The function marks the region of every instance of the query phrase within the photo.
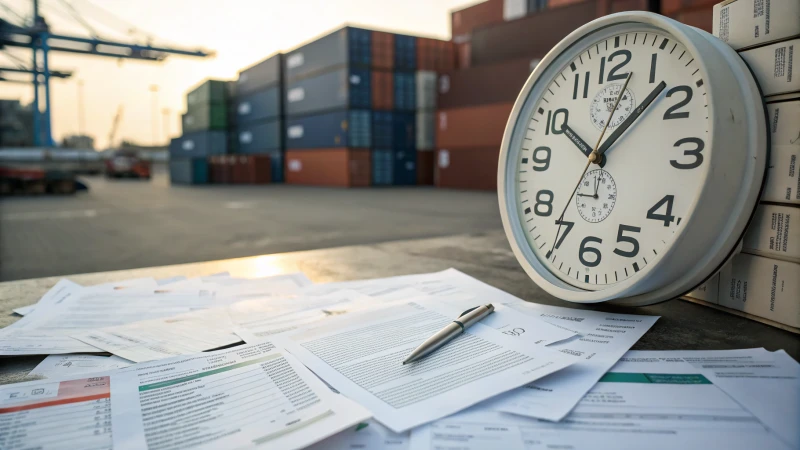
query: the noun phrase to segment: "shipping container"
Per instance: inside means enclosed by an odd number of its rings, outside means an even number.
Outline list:
[[[394,76],[393,72],[374,70],[372,73],[372,110],[390,110],[394,109]]]
[[[284,122],[280,119],[266,121],[249,123],[239,125],[238,134],[238,153],[248,154],[259,153],[269,150],[280,150],[283,146]]]
[[[260,91],[240,95],[237,99],[236,104],[237,122],[241,124],[267,120],[276,118],[282,115],[281,104],[281,98],[282,92],[280,86],[273,86]]]
[[[436,152],[432,151],[417,151],[417,185],[434,185],[434,161]]]
[[[369,109],[371,105],[371,76],[369,70],[343,68],[286,84],[285,93],[285,107],[287,116],[298,116],[340,109]]]
[[[372,166],[372,185],[415,185],[417,180],[416,157],[418,152],[411,150],[373,149],[371,154]]]
[[[238,93],[242,95],[250,94],[281,83],[283,72],[283,55],[278,53],[254,65],[240,71],[236,84]]]
[[[330,148],[344,146],[369,148],[371,144],[372,138],[372,113],[368,110],[342,110],[327,113],[296,118],[290,118],[286,120],[286,148],[300,149],[317,148]]]
[[[312,150],[287,150],[285,157],[286,163],[285,175],[287,184],[347,187],[365,187],[370,185],[371,180],[370,149],[334,148]]]
[[[412,111],[416,110],[416,76],[415,72],[394,72],[394,109],[400,111]]]
[[[417,71],[415,76],[416,102],[416,106],[417,110],[432,110],[436,108],[437,88],[437,73],[433,71]]]
[[[372,61],[371,68],[379,70],[386,70],[390,71],[394,69],[395,57],[395,38],[394,34],[380,31],[372,31],[371,41]]]
[[[436,152],[436,164],[434,176],[435,186],[441,188],[469,189],[494,191],[497,187],[497,168],[499,156],[499,144],[498,146],[471,148],[464,148],[456,150],[440,149]]]
[[[374,111],[372,114],[372,148],[407,150],[416,148],[416,135],[415,131],[416,113],[400,112]]]
[[[208,184],[208,164],[206,158],[178,158],[176,159],[171,159],[169,163],[170,183],[175,184],[189,185],[196,184]]]
[[[223,103],[222,104],[198,105],[192,108],[186,113],[182,115],[182,131],[184,134],[202,130],[226,130],[228,126],[227,104]]]
[[[186,97],[187,103],[187,108],[192,108],[196,106],[214,104],[225,104],[227,97],[227,91],[226,82],[221,80],[215,80],[211,79],[203,82],[200,85],[189,92]]]
[[[695,9],[683,10],[669,14],[668,17],[683,23],[703,30],[712,33],[713,29],[713,6],[708,6]]]
[[[422,151],[429,150],[433,150],[435,146],[435,125],[436,111],[417,111],[416,116],[416,126],[415,130],[416,136],[416,149]]]
[[[538,59],[523,58],[448,72],[439,74],[437,106],[443,109],[515,101],[522,87],[537,63]]]
[[[236,155],[235,158],[232,171],[234,184],[268,184],[271,180],[271,159],[270,155]]]
[[[284,58],[284,78],[287,83],[339,67],[348,66],[346,67],[368,69],[371,65],[371,31],[352,27],[344,27],[287,53]]]
[[[688,10],[706,8],[711,8],[714,4],[719,3],[719,0],[661,0],[661,14],[669,16],[669,15],[677,13],[684,10]],[[795,0],[787,0],[790,1],[797,1]]]
[[[471,44],[467,42],[456,44],[456,68],[464,69],[465,68],[471,67]]]
[[[395,55],[394,69],[404,71],[412,71],[416,70],[417,54],[417,38],[413,36],[401,35],[395,35]]]
[[[618,3],[612,0],[587,0],[572,5],[546,10],[515,20],[475,30],[471,38],[469,49],[469,66],[475,66],[495,63],[518,58],[541,58],[566,36],[577,28],[616,9],[616,12],[630,9],[647,10],[652,6],[651,0],[624,1]]]
[[[459,148],[500,146],[507,122],[514,102],[448,109],[441,109],[437,111],[436,148]]]
[[[451,30],[453,41],[457,43],[464,42],[469,39],[469,36],[475,29],[503,22],[503,0],[489,0],[451,13]]]
[[[170,158],[205,158],[212,155],[218,155],[227,153],[227,137],[225,131],[211,130],[204,130],[185,134],[182,136],[171,140],[169,147]]]
[[[455,44],[450,41],[445,41],[428,38],[417,38],[417,61],[416,66],[418,70],[442,72],[441,71],[452,70],[456,68],[456,63]]]

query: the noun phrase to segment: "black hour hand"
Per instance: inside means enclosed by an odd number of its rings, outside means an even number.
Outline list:
[[[568,137],[569,140],[588,158],[594,149],[588,145],[569,125],[565,123],[562,127],[563,134]],[[602,167],[604,164],[604,160],[600,165]]]

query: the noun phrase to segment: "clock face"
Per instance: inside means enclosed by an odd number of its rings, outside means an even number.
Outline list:
[[[632,278],[649,265],[657,264],[663,254],[672,246],[680,228],[685,225],[706,178],[710,156],[710,124],[705,85],[705,76],[693,54],[671,35],[655,27],[643,25],[639,27],[624,26],[585,36],[564,52],[553,76],[539,78],[531,91],[533,107],[529,115],[518,117],[518,124],[527,128],[518,150],[514,183],[517,214],[528,244],[536,257],[551,273],[570,285],[587,290],[600,290]],[[604,159],[600,165],[591,163],[586,171],[588,156],[599,140]]]

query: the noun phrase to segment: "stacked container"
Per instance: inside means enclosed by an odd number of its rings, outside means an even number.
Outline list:
[[[363,152],[354,152],[350,149],[367,149],[371,146],[372,108],[371,68],[372,54],[370,31],[351,27],[344,27],[286,54],[284,68],[285,85],[283,95],[286,112],[286,182],[296,184],[319,184],[324,180],[338,186],[368,185],[369,176],[363,177]],[[369,163],[367,150],[367,171]],[[322,170],[327,174],[321,177]]]
[[[206,160],[209,156],[227,154],[228,102],[228,89],[226,82],[218,80],[207,80],[199,86],[188,93],[186,97],[187,111],[182,117],[182,125],[183,135],[172,140],[169,147],[170,155],[170,167],[171,183],[176,184],[203,184],[208,182],[207,164]]]
[[[284,178],[283,174],[284,140],[283,75],[283,54],[276,54],[240,72],[236,85],[235,109],[236,113],[236,124],[235,139],[237,147],[236,152],[240,154],[269,156],[270,162],[269,167],[271,172],[269,178],[273,182],[282,182]],[[262,158],[246,158],[241,160],[254,163]],[[265,166],[259,163],[258,167],[261,171]],[[263,178],[259,178],[258,182],[263,182]]]

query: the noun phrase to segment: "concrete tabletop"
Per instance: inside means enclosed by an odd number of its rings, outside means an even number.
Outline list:
[[[89,285],[142,277],[166,278],[180,275],[193,277],[228,271],[234,276],[252,277],[302,271],[315,283],[384,277],[438,271],[453,267],[480,280],[528,301],[544,304],[632,314],[661,315],[655,326],[632,348],[643,350],[707,350],[763,347],[771,351],[783,349],[796,360],[800,360],[800,337],[789,332],[697,304],[676,300],[641,308],[619,307],[605,304],[581,305],[558,300],[537,287],[519,266],[501,232],[478,235],[462,235],[439,238],[411,240],[287,253],[187,264],[75,275],[67,277],[80,284]],[[11,310],[34,303],[62,277],[50,277],[0,283],[0,327],[4,327],[19,319]],[[45,356],[0,358],[0,384],[25,381],[28,374]]]

